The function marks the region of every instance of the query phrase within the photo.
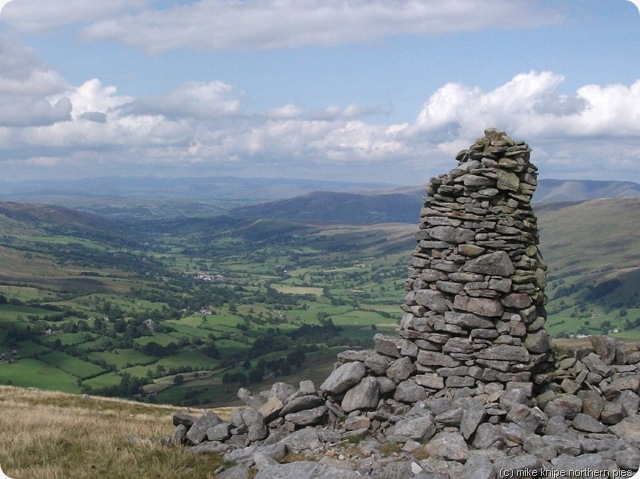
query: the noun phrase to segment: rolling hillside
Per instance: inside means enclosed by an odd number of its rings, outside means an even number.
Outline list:
[[[355,193],[347,192],[315,191],[298,196],[234,209],[233,214],[246,217],[273,218],[320,223],[333,223],[338,222],[355,224],[396,223],[408,223],[417,224],[420,209],[424,195],[424,187],[408,187],[397,189]],[[609,181],[564,180],[540,180],[534,198],[534,204],[540,204],[574,202],[606,198],[640,198],[640,185],[631,182]]]
[[[603,274],[613,270],[631,268],[640,265],[640,243],[637,238],[640,231],[640,198],[601,199],[569,204],[544,204],[536,207],[541,238],[541,249],[550,266],[549,275],[554,278],[593,271]]]
[[[580,325],[579,330],[586,335],[618,329],[638,331],[631,336],[640,340],[640,320],[640,245],[637,238],[640,227],[640,198],[594,200],[577,203],[540,205],[536,209],[538,215],[541,240],[541,250],[549,266],[548,275],[550,282],[546,292],[549,299],[547,306],[551,319],[547,326],[550,332],[557,335],[567,324]]]
[[[540,180],[533,200],[537,203],[549,203],[582,201],[603,198],[615,198],[640,197],[640,187],[637,183],[624,181],[601,181],[579,180],[563,180],[546,179]]]
[[[312,194],[247,210],[248,218],[239,213],[210,217],[169,215],[165,218],[115,220],[54,207],[10,204],[0,216],[0,362],[0,383],[56,389],[72,392],[97,391],[131,397],[144,391],[161,401],[179,404],[214,404],[216,399],[228,403],[239,383],[313,374],[329,360],[322,352],[368,344],[376,331],[393,331],[397,324],[421,201],[393,194],[376,195]],[[541,250],[549,266],[547,329],[556,337],[607,332],[627,339],[640,339],[640,247],[638,243],[640,197],[536,205],[541,235]],[[405,213],[416,220],[365,224],[363,218],[376,219],[382,210],[391,219]],[[314,213],[325,212],[321,222]],[[300,218],[311,210],[311,219]]]
[[[35,182],[8,182],[0,180],[0,200],[28,203],[53,204],[115,217],[129,216],[166,218],[170,210],[177,216],[202,216],[221,213],[234,207],[260,204],[261,215],[284,218],[283,210],[289,210],[286,217],[293,219],[292,213],[296,212],[298,220],[343,221],[356,223],[393,222],[415,222],[413,217],[419,208],[428,178],[415,185],[403,186],[378,183],[361,183],[342,181],[318,181],[301,179],[218,177],[190,178],[166,178],[143,177],[139,178],[98,178],[78,180]],[[579,201],[602,198],[640,197],[640,185],[632,182],[540,179],[534,201],[540,203]],[[251,212],[250,208],[238,210],[243,214]]]
[[[369,224],[394,222],[399,223],[416,223],[422,202],[423,192],[417,189],[404,192],[388,192],[361,194],[353,193],[318,191],[295,197],[236,209],[234,213],[241,216],[286,219],[294,221],[305,221],[315,223],[334,223]]]

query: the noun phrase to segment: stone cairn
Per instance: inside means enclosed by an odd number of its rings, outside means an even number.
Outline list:
[[[536,218],[531,207],[531,199],[537,183],[536,167],[529,162],[530,148],[522,141],[515,142],[503,132],[490,129],[468,149],[457,154],[458,168],[431,180],[421,213],[421,221],[408,279],[400,336],[411,341],[417,348],[416,368],[425,373],[416,380],[423,386],[436,389],[470,387],[483,391],[488,383],[529,383],[537,372],[546,371],[552,358],[550,340],[545,330],[544,289],[546,282],[546,266],[539,252]]]
[[[428,186],[410,269],[398,336],[375,335],[372,349],[340,352],[335,369],[318,388],[308,379],[295,386],[280,382],[256,395],[243,388],[237,394],[247,407],[236,409],[226,421],[210,410],[197,418],[185,410],[172,415],[176,429],[169,442],[182,445],[194,453],[220,453],[234,466],[214,471],[219,479],[266,479],[439,478],[490,479],[505,477],[632,477],[640,466],[640,351],[608,336],[591,337],[592,347],[556,354],[544,329],[545,266],[537,246],[536,219],[529,204],[536,185],[536,169],[529,161],[530,148],[522,141],[514,141],[503,132],[491,128],[468,149],[457,154],[458,167],[432,180]]]

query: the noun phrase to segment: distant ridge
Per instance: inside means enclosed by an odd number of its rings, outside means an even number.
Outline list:
[[[135,206],[141,217],[145,215],[148,205],[166,203],[177,204],[186,202],[191,204],[181,206],[185,217],[196,216],[202,205],[216,204],[216,212],[228,211],[232,214],[255,219],[268,218],[317,223],[338,222],[356,224],[369,224],[391,222],[417,223],[425,185],[396,186],[379,183],[362,183],[279,178],[206,177],[200,178],[148,178],[96,178],[84,180],[54,181],[44,183],[32,182],[0,182],[0,199],[21,202],[65,206],[77,210],[115,216],[123,212],[117,205],[124,205],[130,209]],[[640,198],[640,184],[627,181],[541,179],[533,198],[533,204],[577,202],[603,198]],[[61,215],[61,211],[48,211],[53,216]]]
[[[412,190],[405,192],[389,192],[362,194],[337,192],[313,192],[292,198],[284,199],[236,209],[233,213],[240,216],[282,219],[319,223],[337,222],[355,224],[368,224],[398,222],[403,223],[415,223],[418,217],[423,195],[422,190]]]
[[[0,180],[0,199],[16,201],[47,203],[76,206],[78,200],[87,199],[94,201],[104,199],[123,198],[204,201],[208,200],[257,201],[267,201],[291,197],[314,191],[341,191],[362,192],[394,187],[395,185],[379,182],[362,183],[358,182],[279,178],[248,178],[227,176],[213,177],[114,177],[92,178],[77,180],[22,181],[11,182]]]
[[[603,198],[617,198],[640,197],[640,185],[636,183],[628,181],[577,180],[566,180],[547,179],[539,181],[534,197],[534,203],[572,202]]]
[[[424,187],[407,187],[398,189],[364,193],[353,193],[318,191],[290,198],[262,203],[234,209],[232,213],[245,217],[282,219],[297,221],[323,223],[337,222],[356,224],[395,223],[417,223],[424,194]],[[573,180],[550,180],[539,180],[534,197],[534,204],[569,203],[608,198],[616,199],[623,198],[640,198],[640,185],[632,182]]]
[[[59,206],[32,204],[0,201],[0,229],[5,233],[11,231],[15,232],[21,230],[32,232],[38,230],[45,231],[50,234],[77,234],[86,236],[113,237],[119,236],[113,232],[118,230],[118,224],[112,219],[77,210]]]

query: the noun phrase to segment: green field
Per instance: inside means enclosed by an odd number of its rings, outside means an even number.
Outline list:
[[[277,220],[234,217],[195,217],[173,205],[164,216],[155,208],[152,217],[126,216],[119,210],[117,223],[105,218],[105,230],[92,224],[68,227],[69,217],[61,210],[58,224],[23,223],[0,216],[5,233],[0,238],[0,352],[6,359],[0,366],[0,383],[139,398],[153,400],[192,405],[210,405],[236,401],[235,393],[241,384],[260,389],[277,380],[297,381],[306,377],[319,381],[333,365],[336,350],[371,347],[371,339],[378,331],[393,335],[400,321],[405,278],[414,243],[414,224],[306,224]],[[640,248],[637,238],[637,199],[540,207],[541,248],[548,264],[547,329],[555,338],[604,333],[623,338],[640,339]],[[629,218],[625,224],[619,224],[619,217]]]
[[[0,378],[3,383],[23,387],[35,387],[43,389],[54,390],[73,393],[78,393],[80,389],[77,383],[78,378],[57,368],[53,365],[39,360],[28,358],[24,358],[14,363],[8,364],[0,364]]]

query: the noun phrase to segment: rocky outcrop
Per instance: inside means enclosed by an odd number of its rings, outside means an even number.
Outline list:
[[[256,477],[346,477],[398,478],[421,477],[497,477],[517,471],[574,470],[588,468],[629,477],[640,468],[640,359],[637,349],[629,350],[619,341],[608,337],[597,337],[594,342],[607,344],[632,361],[619,364],[588,349],[579,349],[571,356],[559,357],[544,389],[532,395],[532,383],[488,383],[482,387],[435,388],[433,378],[418,372],[403,380],[392,380],[386,374],[378,375],[370,366],[400,360],[381,351],[389,344],[378,339],[381,348],[364,351],[347,351],[339,355],[339,365],[323,384],[331,389],[315,388],[308,380],[298,387],[277,383],[269,390],[254,396],[246,390],[241,391],[248,409],[235,412],[227,423],[209,411],[197,419],[184,412],[174,414],[176,432],[172,440],[185,445],[193,453],[219,452],[236,465],[218,476],[248,478],[252,469],[260,471]],[[296,466],[279,464],[287,454],[306,460]],[[286,397],[273,402],[283,390],[290,394]]]
[[[210,410],[197,419],[184,412],[174,414],[175,431],[171,440],[195,453],[218,452],[236,466],[220,472],[217,477],[235,478],[262,477],[332,478],[337,477],[409,478],[446,477],[492,478],[518,474],[541,475],[543,470],[591,470],[629,476],[640,468],[640,351],[610,337],[592,337],[592,348],[576,350],[570,355],[556,356],[544,328],[545,266],[537,247],[536,221],[529,203],[535,187],[535,168],[529,161],[529,147],[496,130],[487,130],[484,137],[458,156],[459,165],[449,173],[430,180],[410,270],[398,336],[375,335],[373,349],[341,352],[334,370],[318,387],[308,380],[296,387],[280,382],[256,396],[244,388],[237,394],[247,407],[236,411],[226,423]],[[280,464],[289,453],[306,460],[291,464]]]

